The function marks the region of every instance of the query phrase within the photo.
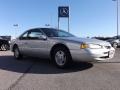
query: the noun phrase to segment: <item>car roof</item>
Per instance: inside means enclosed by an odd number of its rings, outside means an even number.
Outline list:
[[[28,30],[37,29],[42,29],[42,30],[46,29],[50,30],[51,29],[59,30],[56,28],[32,28]]]

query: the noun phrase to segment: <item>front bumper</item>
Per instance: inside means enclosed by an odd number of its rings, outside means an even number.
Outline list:
[[[90,62],[93,61],[91,62],[98,61],[102,61],[106,60],[111,59],[113,58],[115,53],[115,49],[112,47],[109,49],[104,48],[102,49],[86,49],[74,50],[70,50],[72,58],[74,61],[79,61]]]

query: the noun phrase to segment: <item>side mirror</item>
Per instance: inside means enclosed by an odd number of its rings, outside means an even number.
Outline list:
[[[47,40],[47,36],[45,35],[40,35],[39,38],[41,40]]]

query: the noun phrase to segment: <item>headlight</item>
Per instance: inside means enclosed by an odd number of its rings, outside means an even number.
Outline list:
[[[80,45],[81,50],[82,49],[88,48],[95,49],[99,49],[103,47],[101,45],[93,44],[84,44],[84,43]]]
[[[93,44],[88,44],[88,47],[92,49],[99,49],[103,47],[101,45]]]

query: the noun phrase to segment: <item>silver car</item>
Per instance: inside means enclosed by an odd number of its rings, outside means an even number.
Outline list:
[[[12,41],[11,42],[11,49],[14,53],[15,58],[18,59],[22,58],[22,56],[33,56],[43,58],[48,58],[55,63],[57,67],[63,68],[67,66],[71,61],[80,61],[87,62],[100,61],[109,59],[113,58],[115,51],[115,50],[112,46],[111,48],[111,44],[108,42],[103,41],[94,39],[80,38],[76,37],[73,35],[67,32],[60,30],[59,30],[52,28],[33,28],[35,29],[31,29],[25,32],[16,39]]]

